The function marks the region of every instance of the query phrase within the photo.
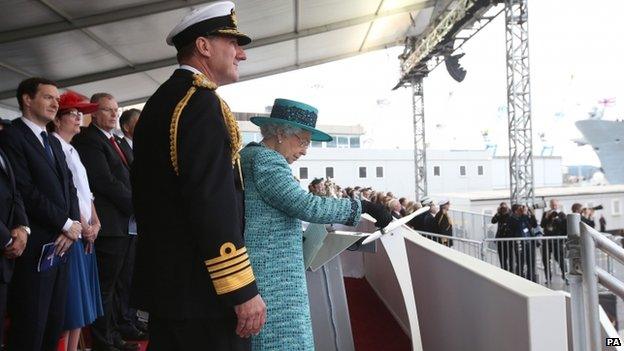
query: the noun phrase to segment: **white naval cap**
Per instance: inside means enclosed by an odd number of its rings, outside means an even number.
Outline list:
[[[167,44],[174,46],[179,50],[186,45],[192,42],[199,36],[214,35],[232,36],[237,38],[239,45],[248,45],[252,40],[246,35],[238,31],[234,3],[230,1],[220,1],[192,11],[192,12],[184,17],[180,22],[169,34],[166,39]]]
[[[427,196],[424,196],[420,201],[423,206],[427,206],[428,205],[433,204],[434,200]]]

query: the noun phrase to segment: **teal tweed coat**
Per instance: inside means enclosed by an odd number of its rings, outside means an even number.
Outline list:
[[[241,160],[245,189],[245,242],[256,279],[258,289],[267,306],[267,319],[264,327],[258,336],[252,337],[252,351],[279,350],[291,351],[306,350],[314,350],[314,346],[304,266],[302,242],[302,220],[314,223],[338,223],[353,225],[359,221],[361,212],[361,203],[357,200],[320,197],[311,194],[302,189],[294,177],[286,159],[278,152],[256,143],[251,143],[241,151]]]

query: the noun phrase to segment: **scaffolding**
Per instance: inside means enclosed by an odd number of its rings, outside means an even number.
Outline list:
[[[527,0],[505,0],[507,71],[507,93],[509,146],[510,198],[511,203],[534,203],[533,151],[532,146],[532,130],[530,98],[529,69],[528,24],[528,17]]]
[[[412,89],[414,141],[415,178],[415,200],[420,201],[423,197],[427,195],[426,146],[425,141],[425,122],[423,92],[423,84],[422,79],[415,79],[411,83]]]
[[[509,145],[510,200],[515,203],[534,203],[532,135],[529,77],[528,46],[528,23],[527,0],[456,0],[448,3],[446,8],[441,11],[439,18],[417,38],[406,38],[406,48],[401,57],[402,76],[396,87],[411,86],[413,90],[414,152],[416,192],[416,199],[427,193],[427,186],[424,114],[423,91],[423,78],[472,37],[501,13],[505,12],[506,28],[508,114]],[[496,4],[504,2],[504,7],[492,15],[487,15]]]

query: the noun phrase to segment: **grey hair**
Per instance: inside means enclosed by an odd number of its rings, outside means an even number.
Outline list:
[[[292,126],[275,123],[268,123],[260,126],[260,130],[263,138],[268,139],[277,136],[280,132],[286,136],[295,135],[293,134],[298,134],[304,131],[304,129]]]

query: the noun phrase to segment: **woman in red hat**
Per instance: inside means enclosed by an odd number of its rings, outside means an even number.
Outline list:
[[[86,171],[77,152],[70,143],[73,137],[80,132],[81,119],[84,113],[90,113],[97,110],[98,104],[89,103],[86,97],[72,91],[68,91],[60,96],[59,108],[55,119],[48,124],[48,129],[60,142],[65,155],[67,164],[73,175],[73,182],[77,192],[81,217],[82,230],[81,239],[73,244],[68,253],[69,274],[68,278],[69,284],[64,329],[68,331],[67,351],[77,351],[81,328],[92,323],[95,319],[103,314],[99,283],[97,265],[93,245],[100,228],[100,223],[93,202]]]

